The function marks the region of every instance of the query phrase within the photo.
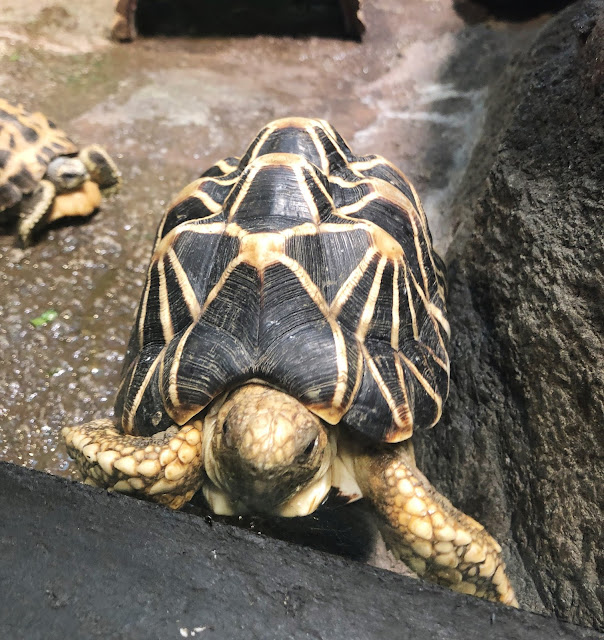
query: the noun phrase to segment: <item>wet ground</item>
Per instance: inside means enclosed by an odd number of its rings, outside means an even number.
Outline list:
[[[107,39],[113,8],[110,0],[0,1],[0,79],[3,97],[43,111],[80,143],[101,142],[111,153],[123,171],[123,191],[104,202],[98,215],[84,224],[51,229],[31,249],[18,249],[11,227],[0,228],[0,459],[74,478],[75,470],[58,438],[60,427],[110,415],[130,328],[141,293],[154,231],[168,202],[182,187],[220,157],[239,155],[266,121],[290,114],[326,118],[342,133],[357,154],[380,153],[398,164],[416,184],[427,210],[437,248],[444,253],[457,223],[448,213],[449,205],[479,132],[488,89],[510,57],[528,41],[543,19],[515,24],[486,19],[467,22],[446,0],[366,0],[363,7],[367,33],[362,43],[327,37],[227,36],[141,38],[130,44],[114,44]],[[33,326],[31,322],[50,309],[59,315],[45,326]]]

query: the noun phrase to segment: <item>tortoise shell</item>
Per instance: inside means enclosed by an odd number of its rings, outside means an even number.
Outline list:
[[[355,157],[339,134],[325,121],[290,117],[267,125],[258,135],[243,156],[220,161],[178,195],[160,224],[145,288],[126,357],[123,379],[115,409],[125,433],[149,435],[175,424],[182,425],[201,412],[221,393],[252,379],[261,380],[293,396],[329,424],[341,423],[375,441],[397,442],[410,436],[414,427],[429,427],[439,421],[443,399],[448,393],[449,363],[447,351],[449,329],[445,314],[445,276],[443,263],[434,252],[425,214],[412,184],[390,162],[378,156]]]
[[[51,121],[40,112],[28,113],[21,105],[15,106],[0,98],[0,212],[17,204],[23,196],[33,191],[43,177],[51,160],[61,155],[74,155],[78,153],[78,147]]]

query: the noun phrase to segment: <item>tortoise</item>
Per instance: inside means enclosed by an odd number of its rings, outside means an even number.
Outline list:
[[[107,195],[119,188],[120,180],[118,169],[106,151],[98,145],[92,145],[79,149],[69,137],[42,113],[29,113],[20,105],[15,106],[0,98],[0,219],[15,210],[19,210],[18,234],[22,244],[27,245],[38,230],[50,222],[69,216],[87,216],[97,209],[101,201],[101,193]]]
[[[311,514],[334,488],[351,501],[364,497],[369,501],[389,549],[420,575],[458,591],[517,605],[498,544],[477,521],[461,512],[434,489],[416,466],[410,438],[414,429],[429,427],[439,421],[449,382],[449,328],[445,308],[445,266],[433,249],[425,213],[412,183],[392,164],[378,155],[356,157],[336,130],[323,120],[291,117],[275,121],[263,128],[242,157],[220,160],[176,197],[159,226],[142,298],[127,351],[113,419],[102,419],[61,430],[69,452],[87,483],[147,499],[178,509],[200,489],[214,513],[228,515],[252,513],[290,517]]]

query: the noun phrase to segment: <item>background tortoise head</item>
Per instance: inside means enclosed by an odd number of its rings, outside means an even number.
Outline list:
[[[76,157],[61,156],[52,160],[49,164],[46,173],[46,177],[55,187],[58,193],[75,189],[79,187],[83,182],[89,178],[88,170],[80,158]]]

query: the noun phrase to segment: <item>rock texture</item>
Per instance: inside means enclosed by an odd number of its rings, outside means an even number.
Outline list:
[[[97,638],[123,640],[199,638],[203,640],[239,638],[264,640],[301,639],[365,640],[408,637],[417,640],[526,640],[597,640],[602,634],[555,620],[458,594],[405,577],[295,545],[288,544],[248,531],[195,517],[5,463],[0,463],[0,544],[3,605],[0,609],[0,638],[46,640],[69,638]]]
[[[485,138],[477,146],[458,208],[462,224],[450,251],[450,315],[453,331],[451,392],[441,425],[422,439],[417,458],[429,477],[461,508],[477,517],[491,532],[518,552],[526,574],[515,557],[511,562],[522,604],[538,608],[531,581],[546,609],[567,620],[604,629],[604,543],[603,530],[604,480],[604,233],[604,2],[577,3],[547,24],[526,55],[516,62],[492,97]]]

